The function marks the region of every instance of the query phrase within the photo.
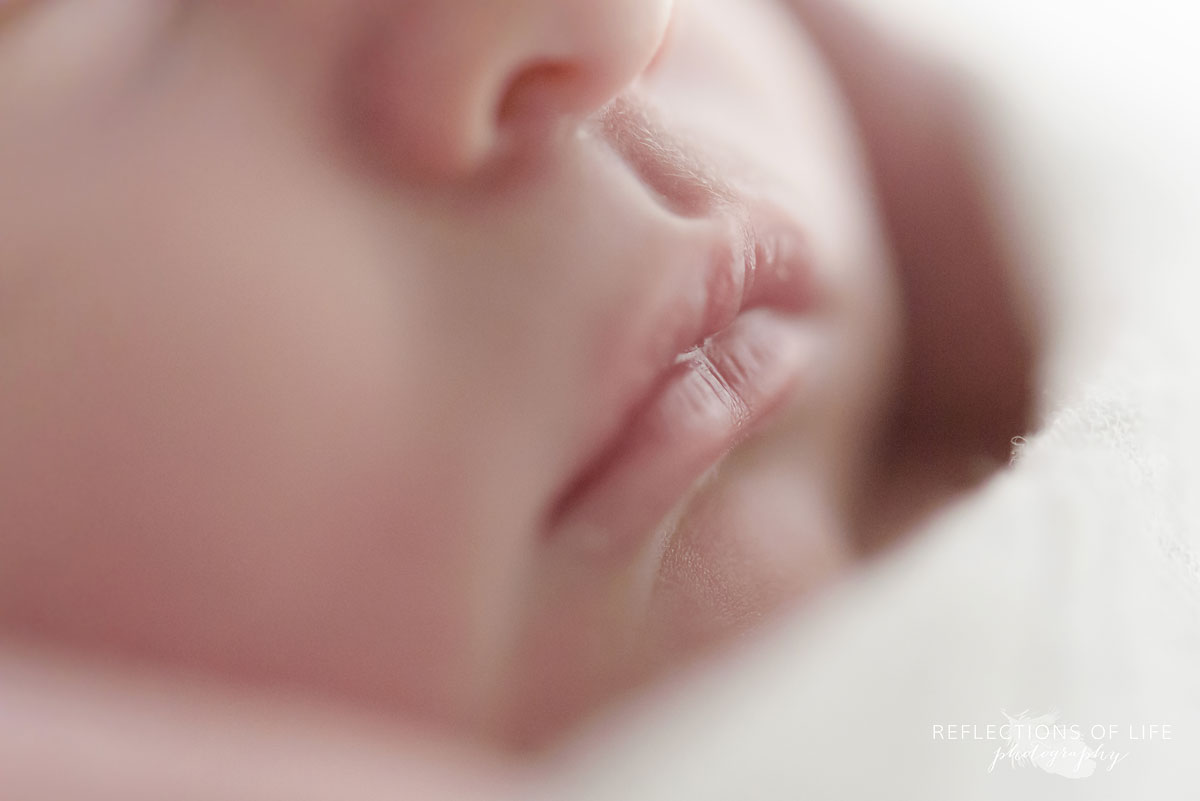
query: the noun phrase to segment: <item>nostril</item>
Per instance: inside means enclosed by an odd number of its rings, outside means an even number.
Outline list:
[[[546,61],[532,63],[520,69],[503,90],[496,115],[497,125],[504,128],[516,126],[523,127],[531,122],[544,122],[557,114],[586,111],[587,105],[583,97],[586,93],[586,83],[582,72],[579,68],[563,62]]]
[[[388,167],[419,178],[459,179],[515,152],[533,152],[531,147],[608,105],[641,75],[660,46],[670,18],[672,0],[607,0],[603,3],[567,3],[475,4],[475,10],[465,18],[448,10],[455,5],[422,0],[418,2],[377,4],[397,16],[363,17],[350,60],[347,98],[353,104],[356,141],[375,161],[384,160]]]

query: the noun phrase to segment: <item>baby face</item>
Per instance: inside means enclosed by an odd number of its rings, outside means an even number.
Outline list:
[[[775,606],[821,585],[846,558],[849,520],[892,373],[896,298],[854,141],[835,92],[796,20],[776,4],[743,0],[25,0],[0,11],[0,611],[7,632],[321,694],[510,742],[537,741],[646,677],[750,626]]]

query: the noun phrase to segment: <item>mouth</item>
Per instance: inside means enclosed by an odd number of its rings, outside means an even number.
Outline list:
[[[652,311],[652,321],[638,329],[651,332],[645,352],[649,367],[623,387],[613,429],[557,498],[548,517],[548,535],[621,560],[635,555],[706,475],[743,440],[762,429],[798,390],[817,344],[811,312],[818,303],[815,274],[801,225],[772,204],[755,200],[718,181],[711,170],[684,147],[676,145],[631,106],[617,107],[605,120],[604,137],[664,208],[676,215],[702,222],[712,239],[699,251],[708,255],[703,263],[682,265],[678,290]]]

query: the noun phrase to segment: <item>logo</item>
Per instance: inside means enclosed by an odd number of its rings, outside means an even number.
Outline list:
[[[1130,757],[1132,743],[1136,741],[1172,740],[1172,730],[1169,724],[1097,724],[1086,726],[1062,721],[1057,711],[1032,716],[1027,710],[1014,716],[1001,709],[1005,722],[980,725],[974,724],[934,724],[932,731],[934,741],[969,741],[994,743],[986,769],[989,774],[1002,769],[1035,769],[1067,779],[1082,779],[1112,771]]]

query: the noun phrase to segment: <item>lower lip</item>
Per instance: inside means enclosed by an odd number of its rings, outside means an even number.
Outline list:
[[[711,468],[742,440],[762,427],[796,390],[814,351],[812,329],[801,318],[768,309],[744,311],[733,323],[699,347],[682,355],[595,467],[567,495],[554,519],[555,536],[619,558],[631,556]]]

